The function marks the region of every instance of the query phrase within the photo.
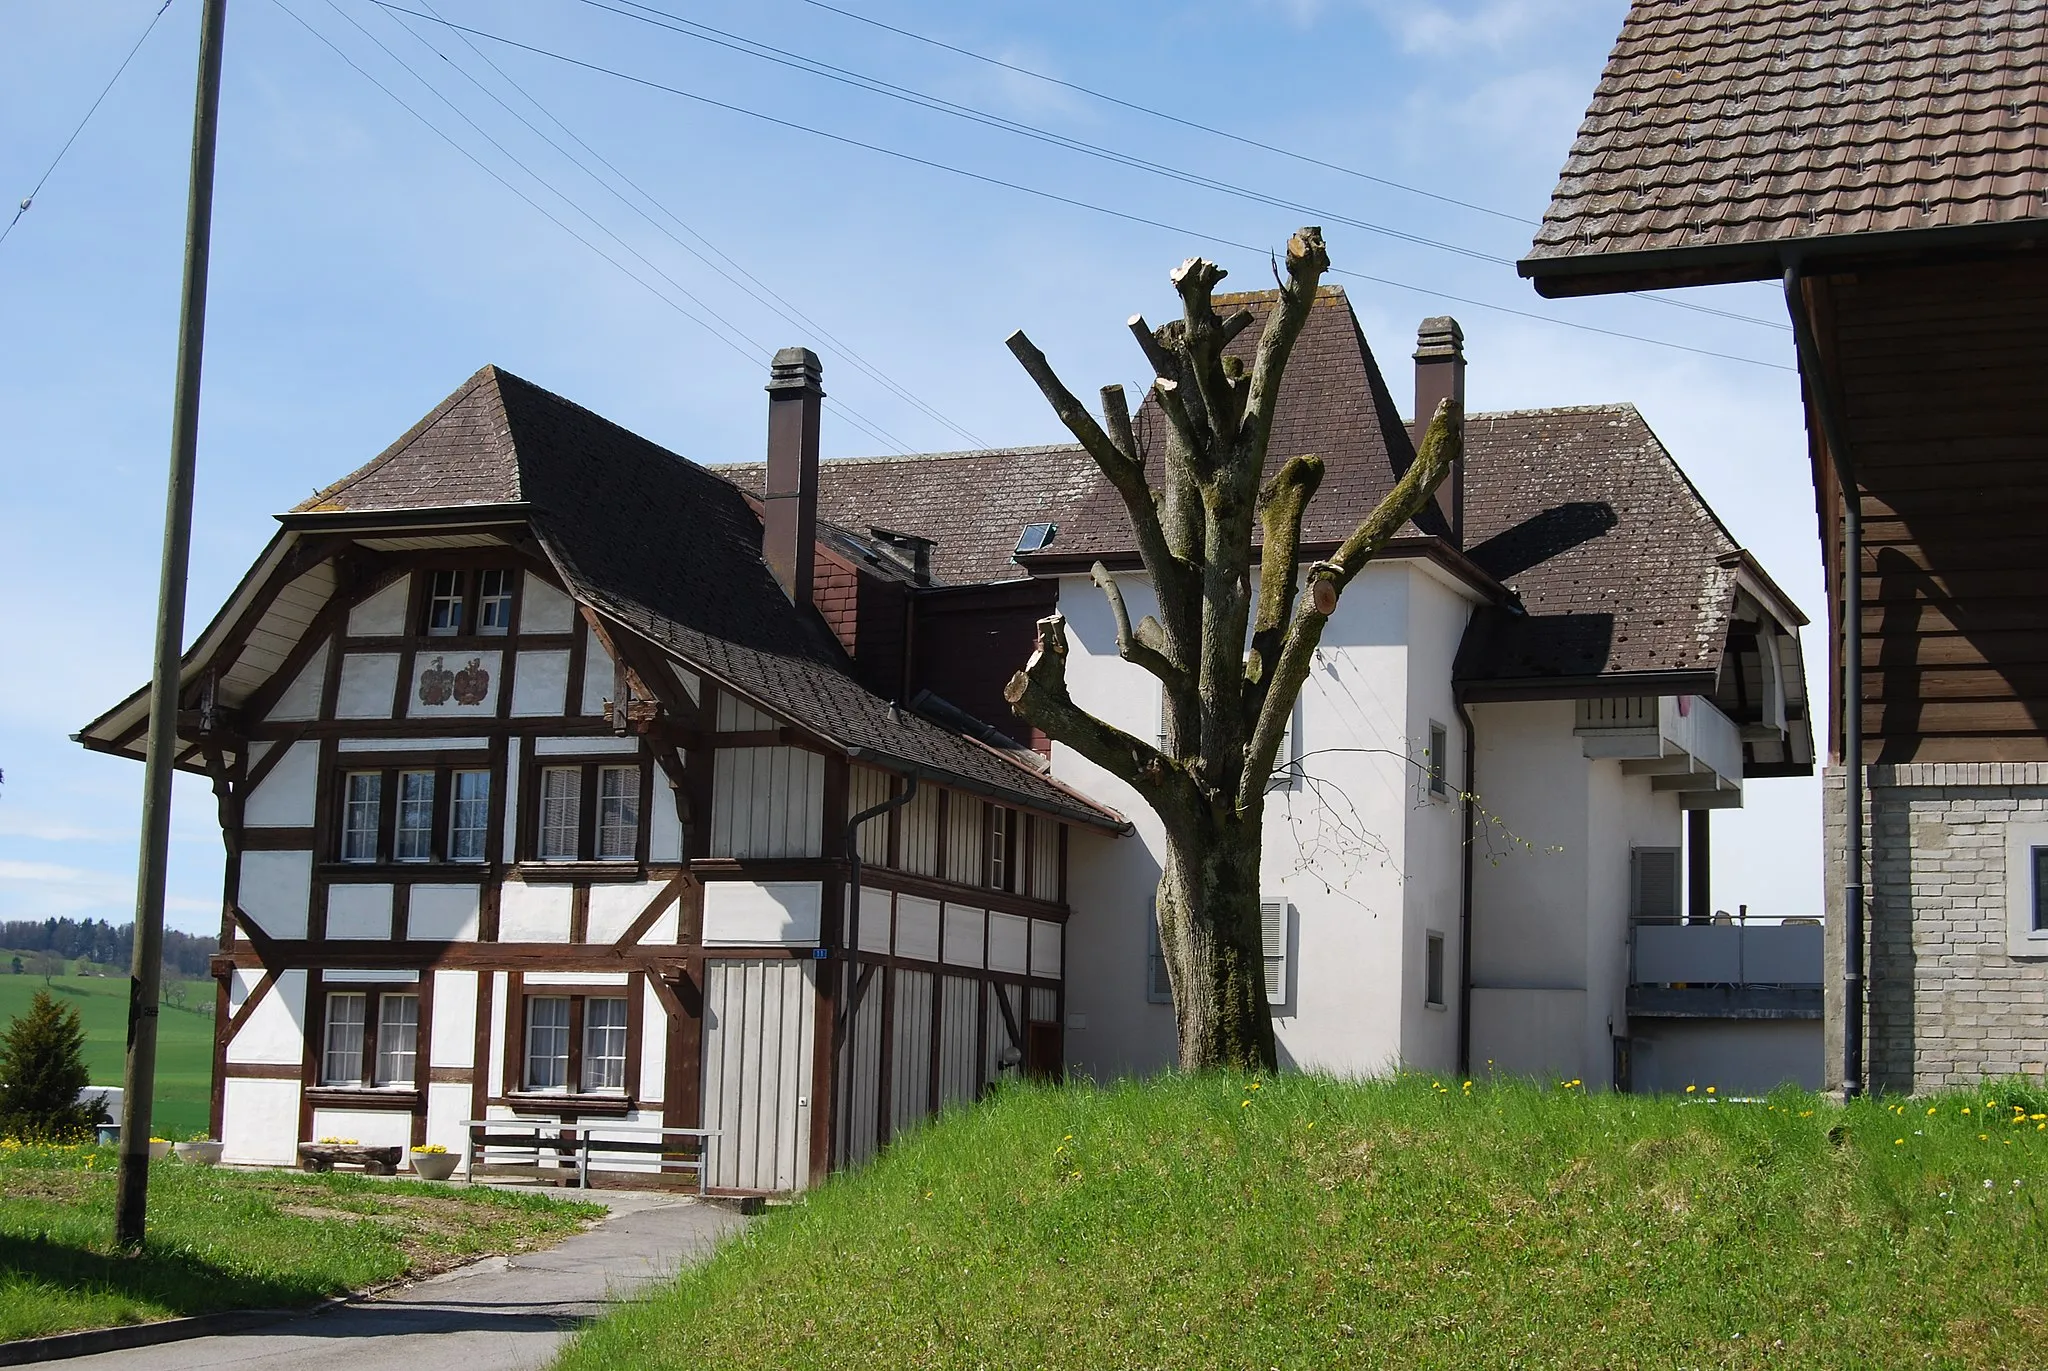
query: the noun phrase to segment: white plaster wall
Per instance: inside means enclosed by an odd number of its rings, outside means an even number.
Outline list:
[[[326,933],[330,940],[388,940],[392,933],[393,886],[386,884],[348,883],[328,885],[327,891]]]
[[[318,717],[331,647],[331,640],[314,651],[291,683],[280,695],[266,717],[271,721],[307,721]]]
[[[365,1146],[390,1146],[409,1147],[411,1134],[411,1115],[409,1111],[393,1109],[375,1110],[314,1108],[312,1115],[312,1141],[326,1136],[353,1140]]]
[[[636,882],[621,884],[594,884],[590,890],[587,914],[586,940],[593,944],[614,942],[623,936],[648,903],[661,891],[666,882]]]
[[[1631,904],[1631,848],[1638,846],[1675,847],[1681,845],[1684,825],[1677,792],[1654,792],[1649,776],[1624,776],[1619,761],[1602,759],[1589,763],[1589,825],[1587,855],[1588,908],[1586,954],[1587,1016],[1582,1074],[1589,1087],[1604,1088],[1613,1085],[1613,1036],[1629,1034],[1625,1000],[1628,972],[1628,926]]]
[[[303,1059],[306,988],[306,971],[289,969],[281,974],[227,1046],[226,1059],[231,1064],[299,1065]],[[237,969],[230,980],[229,1015],[239,1011],[262,974],[253,969]]]
[[[509,982],[509,973],[494,971],[493,976],[489,1032],[489,1073],[487,1080],[489,1093],[495,1094],[504,1078],[506,1061]]]
[[[1405,1065],[1437,1072],[1455,1072],[1458,1063],[1459,979],[1462,899],[1462,809],[1458,793],[1466,788],[1464,738],[1452,685],[1455,660],[1472,608],[1471,596],[1432,568],[1414,563],[1407,582],[1410,599],[1407,727],[1409,803],[1404,848],[1405,919],[1400,946],[1401,1057]],[[1431,932],[1442,935],[1444,998],[1441,1008],[1427,1004],[1427,944]],[[1444,756],[1428,756],[1431,724],[1444,728]],[[1433,796],[1428,785],[1431,763],[1442,766],[1446,793]]]
[[[441,970],[434,973],[432,1018],[430,1038],[430,1067],[468,1069],[474,1065],[476,1016],[478,993],[478,972],[465,970]]]
[[[505,942],[567,942],[569,938],[573,892],[570,886],[563,884],[541,884],[519,881],[507,881],[501,886],[499,912],[499,939]]]
[[[642,997],[641,1075],[638,1087],[638,1098],[642,1104],[658,1105],[665,1100],[666,1082],[666,1058],[671,1021],[665,1007],[651,986],[643,983],[641,991]],[[657,1108],[651,1121],[658,1126],[662,1123]]]
[[[859,950],[887,954],[891,951],[893,934],[893,897],[890,892],[864,886],[860,893],[860,925],[858,931]],[[844,936],[852,936],[850,928]]]
[[[503,807],[502,851],[507,860],[516,860],[521,852],[518,832],[520,807],[515,798],[520,794],[521,772],[521,750],[515,747],[508,747],[506,758],[505,800]]]
[[[585,636],[585,651],[581,689],[580,713],[587,716],[602,715],[604,700],[612,697],[614,690],[615,667],[611,656],[585,625],[582,630]]]
[[[1423,1037],[1403,1022],[1407,980],[1419,1014],[1423,916],[1440,919],[1446,877],[1451,910],[1457,909],[1455,818],[1429,817],[1450,830],[1450,871],[1428,870],[1425,888],[1438,907],[1411,914],[1413,864],[1440,863],[1433,850],[1409,850],[1408,829],[1419,801],[1410,766],[1411,737],[1440,706],[1448,714],[1449,664],[1470,603],[1405,563],[1372,566],[1349,587],[1328,625],[1296,711],[1301,767],[1310,778],[1267,794],[1262,887],[1292,905],[1287,997],[1274,1011],[1283,1064],[1362,1075],[1392,1067],[1411,1045],[1437,1054],[1442,1029]],[[1151,905],[1165,845],[1157,819],[1134,792],[1056,743],[1054,774],[1126,813],[1138,831],[1133,839],[1105,840],[1076,832],[1069,851],[1073,915],[1067,927],[1066,972],[1070,1056],[1076,1066],[1099,1077],[1161,1070],[1175,1059],[1171,1007],[1145,1000]],[[1079,704],[1142,738],[1156,734],[1159,694],[1148,676],[1115,657],[1113,625],[1100,592],[1084,578],[1065,578],[1060,602],[1070,624],[1069,688]],[[1148,586],[1127,576],[1123,589],[1134,618],[1154,609]],[[1411,663],[1436,678],[1421,694],[1411,686]]]
[[[427,1113],[426,1140],[428,1144],[439,1144],[464,1160],[458,1168],[459,1173],[466,1174],[468,1131],[463,1125],[469,1119],[472,1099],[470,1086],[466,1084],[439,1082],[426,1086]]]
[[[651,808],[649,815],[649,861],[656,863],[681,862],[683,835],[676,800],[676,792],[667,772],[657,763],[651,770],[650,792],[646,799]]]
[[[335,706],[335,718],[385,719],[391,717],[396,688],[399,657],[397,653],[350,653],[343,656]]]
[[[984,964],[986,943],[986,914],[984,910],[947,903],[945,907],[942,950],[944,961],[951,965],[980,967]]]
[[[899,895],[896,900],[895,940],[894,949],[896,956],[929,961],[937,960],[940,946],[941,906],[940,901],[908,895]]]
[[[706,945],[751,946],[778,945],[808,945],[818,943],[822,910],[822,883],[791,881],[761,882],[720,880],[705,883],[703,901],[703,940]]]
[[[352,607],[348,617],[347,632],[350,637],[398,636],[404,633],[406,610],[409,602],[410,578],[408,573]]]
[[[999,912],[991,912],[989,917],[988,964],[991,970],[1024,974],[1028,968],[1030,919]]]
[[[304,740],[292,745],[249,794],[244,804],[243,820],[249,827],[309,827],[314,823],[318,764],[320,745],[316,740]]]
[[[1061,975],[1062,957],[1062,926],[1056,922],[1034,919],[1031,923],[1030,962],[1031,974],[1038,977],[1057,978]]]
[[[510,712],[514,717],[559,716],[564,715],[567,696],[570,656],[568,649],[520,651],[517,655],[517,666]]]
[[[241,1079],[230,1077],[224,1082],[223,1160],[230,1163],[287,1166],[295,1164],[299,1114],[300,1084],[295,1080]]]
[[[311,851],[246,851],[240,854],[240,881],[237,898],[241,909],[261,930],[273,938],[298,939],[307,936],[312,858]]]
[[[1475,987],[1472,992],[1473,1075],[1519,1076],[1543,1081],[1578,1080],[1590,1088],[1599,1082],[1586,1075],[1585,1049],[1586,991],[1576,989]],[[1603,1079],[1608,1063],[1602,1062]]]
[[[411,888],[408,909],[408,940],[477,942],[480,934],[480,886],[467,884],[418,884]]]
[[[535,575],[528,573],[523,578],[521,588],[522,602],[519,628],[522,633],[568,633],[577,625],[573,602],[565,593]]]

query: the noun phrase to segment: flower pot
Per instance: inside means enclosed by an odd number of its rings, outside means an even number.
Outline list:
[[[430,1153],[415,1151],[410,1154],[413,1168],[418,1177],[424,1180],[438,1182],[447,1181],[455,1171],[460,1159],[458,1154],[450,1152]]]
[[[161,1160],[170,1156],[173,1144],[168,1140],[151,1140],[148,1145],[150,1160]]]
[[[180,1160],[204,1166],[213,1166],[220,1161],[223,1149],[222,1142],[207,1140],[195,1140],[175,1143],[173,1151]]]

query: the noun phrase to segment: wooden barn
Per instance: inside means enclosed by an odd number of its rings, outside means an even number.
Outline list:
[[[184,659],[178,765],[211,778],[227,848],[212,1118],[230,1161],[288,1163],[322,1138],[464,1150],[476,1121],[522,1119],[581,1126],[596,1142],[595,1168],[647,1173],[656,1154],[601,1149],[664,1128],[709,1130],[704,1177],[716,1191],[796,1190],[948,1103],[974,1099],[1005,1072],[1055,1071],[1061,1060],[1068,847],[1121,833],[1122,817],[1050,779],[1042,755],[1013,744],[919,684],[910,645],[978,622],[956,606],[921,622],[904,590],[920,580],[915,547],[816,523],[820,378],[815,356],[789,348],[774,363],[764,499],[503,370],[484,368],[372,462],[280,518],[280,530]],[[78,735],[88,748],[139,757],[148,707],[139,691]],[[672,1158],[693,1156],[695,1139],[671,1135]],[[964,669],[964,689],[1008,664]]]

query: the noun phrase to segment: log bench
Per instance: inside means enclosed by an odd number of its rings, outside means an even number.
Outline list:
[[[381,1146],[323,1143],[301,1143],[297,1149],[301,1169],[310,1172],[331,1172],[337,1164],[360,1166],[367,1174],[395,1175],[404,1149],[398,1146]]]

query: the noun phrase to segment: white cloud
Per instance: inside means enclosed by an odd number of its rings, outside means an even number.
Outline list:
[[[1531,39],[1563,23],[1585,17],[1584,0],[1480,0],[1476,3],[1415,4],[1400,0],[1367,0],[1368,9],[1393,30],[1406,52],[1439,56],[1456,56],[1480,48],[1496,52]]]

